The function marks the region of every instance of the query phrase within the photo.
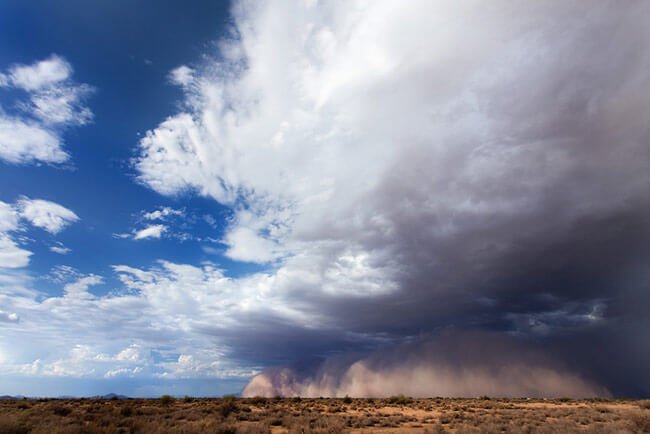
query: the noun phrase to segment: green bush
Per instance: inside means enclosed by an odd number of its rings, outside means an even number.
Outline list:
[[[169,406],[174,402],[174,398],[170,395],[164,395],[160,397],[160,404],[163,406]]]

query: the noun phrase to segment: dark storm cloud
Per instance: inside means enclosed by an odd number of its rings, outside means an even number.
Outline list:
[[[232,358],[261,366],[399,344],[423,333],[432,337],[449,329],[482,331],[515,339],[502,356],[522,366],[564,366],[558,375],[582,376],[592,383],[576,384],[577,395],[606,389],[617,395],[650,394],[647,323],[643,306],[648,306],[650,241],[650,79],[650,6],[643,2],[618,3],[601,1],[588,4],[581,2],[434,4],[369,3],[357,10],[339,2],[294,9],[241,3],[234,8],[239,39],[222,43],[225,60],[216,61],[185,84],[191,109],[168,119],[143,139],[138,167],[142,181],[161,193],[170,194],[190,188],[236,209],[224,242],[232,259],[271,264],[267,289],[293,310],[289,317],[280,309],[250,312],[236,325],[206,332],[226,343]],[[518,358],[519,346],[538,346],[549,358]],[[400,373],[391,349],[373,353],[371,366],[385,358]],[[439,366],[462,362],[479,370],[480,361],[451,357]],[[524,393],[523,388],[489,388],[492,394]],[[540,378],[529,394],[552,393]],[[314,378],[296,376],[290,384],[310,383]],[[425,352],[417,364],[438,363]],[[498,366],[499,351],[484,367]],[[469,339],[467,346],[479,345],[480,339]],[[614,357],[602,348],[611,345]]]

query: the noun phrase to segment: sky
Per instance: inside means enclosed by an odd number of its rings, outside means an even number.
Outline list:
[[[0,3],[0,395],[87,396],[116,393],[132,396],[219,396],[224,395],[382,396],[400,393],[423,396],[650,396],[650,122],[650,25],[648,2],[523,2],[338,1],[226,2],[165,0],[44,2],[7,0]]]

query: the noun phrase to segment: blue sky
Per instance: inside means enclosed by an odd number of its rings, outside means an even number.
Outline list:
[[[73,267],[76,273],[103,275],[105,280],[93,288],[94,294],[103,295],[110,291],[120,282],[111,275],[110,265],[125,262],[138,266],[149,265],[157,259],[166,258],[172,261],[198,263],[205,260],[223,263],[229,274],[237,275],[251,268],[250,264],[237,264],[218,254],[224,248],[218,242],[229,214],[228,209],[213,201],[190,195],[182,197],[162,197],[139,183],[130,162],[140,135],[159,120],[175,110],[180,91],[168,81],[169,71],[180,64],[196,60],[223,32],[229,20],[228,4],[224,2],[171,2],[69,2],[63,7],[47,2],[8,2],[0,4],[0,60],[3,70],[17,64],[31,65],[56,54],[73,67],[72,80],[92,87],[83,101],[93,114],[87,125],[65,129],[62,134],[65,149],[72,157],[63,164],[3,164],[0,173],[0,200],[10,204],[22,197],[40,198],[62,204],[79,216],[79,223],[55,235],[28,225],[20,228],[23,245],[33,253],[29,262],[29,273],[40,290],[49,295],[61,295],[63,282],[52,277],[58,266]],[[147,226],[142,214],[167,207],[183,211],[183,218],[176,221],[178,233],[192,234],[188,240],[168,239],[145,240],[136,243],[114,236]],[[26,96],[20,90],[2,89],[0,103],[7,114],[23,114],[17,105]],[[84,394],[96,390],[113,390],[113,385],[71,388],[67,393]],[[45,386],[31,393],[56,394],[59,390]],[[62,255],[49,250],[52,246],[68,248],[70,252]],[[22,380],[12,388],[12,393],[19,393],[24,384]],[[210,394],[219,394],[222,389],[217,387]]]
[[[68,259],[87,272],[102,273],[111,262],[127,257],[141,265],[153,259],[162,250],[171,258],[185,258],[192,254],[192,261],[204,260],[205,254],[188,243],[142,243],[136,246],[113,238],[111,234],[131,230],[142,211],[167,206],[182,208],[197,214],[199,221],[194,230],[206,236],[214,231],[199,220],[203,214],[214,214],[219,221],[226,210],[211,201],[163,198],[133,181],[136,175],[129,163],[139,136],[159,119],[174,111],[180,92],[166,78],[171,69],[194,58],[219,35],[228,19],[228,5],[195,4],[193,9],[183,6],[184,21],[177,18],[179,3],[153,4],[140,3],[135,7],[129,7],[130,2],[70,3],[65,9],[46,3],[5,2],[2,6],[2,63],[5,67],[18,63],[29,64],[56,54],[63,56],[74,68],[74,80],[94,87],[86,101],[93,113],[93,122],[78,128],[70,128],[64,132],[66,151],[75,156],[64,167],[43,165],[35,166],[4,165],[0,175],[2,200],[12,202],[19,196],[40,197],[67,205],[81,217],[81,226],[61,234],[60,242],[75,244]],[[45,273],[61,259],[51,255],[35,255],[31,265],[40,275]],[[15,102],[6,90],[3,94],[3,109],[10,112]]]
[[[648,302],[647,273],[650,166],[647,150],[650,106],[642,91],[650,85],[648,41],[650,6],[641,0],[622,8],[605,2],[540,4],[429,2],[416,2],[70,1],[66,3],[3,1],[0,10],[0,394],[88,396],[113,392],[134,396],[247,394],[252,395],[500,395],[573,396],[650,394],[650,349],[647,338],[648,318],[637,308]],[[616,356],[604,356],[595,343],[607,342]]]

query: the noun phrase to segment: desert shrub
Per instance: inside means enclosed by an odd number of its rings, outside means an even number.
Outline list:
[[[72,411],[69,407],[58,405],[59,406],[54,406],[52,409],[54,413],[55,414],[59,416],[68,416]]]
[[[253,397],[248,399],[248,400],[250,404],[255,405],[266,405],[268,401],[268,399],[264,397],[260,396],[257,396]]]
[[[31,432],[29,427],[15,420],[8,418],[2,417],[0,420],[0,433],[7,434],[27,434]]]
[[[388,402],[391,404],[405,405],[409,404],[413,402],[413,398],[400,394],[401,395],[392,396],[388,398]]]
[[[171,405],[174,401],[174,398],[170,395],[164,395],[159,398],[159,400],[161,405],[166,407]]]
[[[590,399],[592,400],[590,401],[595,402],[607,402],[611,401],[611,399],[606,397],[595,397]]]
[[[650,415],[641,413],[639,414],[633,414],[631,418],[632,423],[636,429],[635,433],[636,432],[649,433],[650,431]]]
[[[237,434],[271,434],[271,430],[268,424],[260,423],[251,423],[246,425],[238,427]]]
[[[650,410],[650,400],[644,400],[639,403],[639,407],[642,409],[646,409]]]
[[[193,402],[193,398],[189,396],[185,395],[187,396],[184,396],[183,401],[185,403],[189,403]]]
[[[219,426],[214,430],[214,434],[236,434],[237,432],[237,427],[233,425],[222,425],[224,426]]]
[[[120,412],[121,416],[125,417],[129,417],[133,415],[133,408],[129,405],[125,406],[123,406],[120,410]]]
[[[346,395],[343,399],[343,403],[347,404],[351,404],[353,402],[352,398]]]
[[[233,399],[225,399],[221,404],[218,409],[219,414],[220,414],[225,418],[226,418],[232,413],[238,411],[238,406],[235,400]]]

